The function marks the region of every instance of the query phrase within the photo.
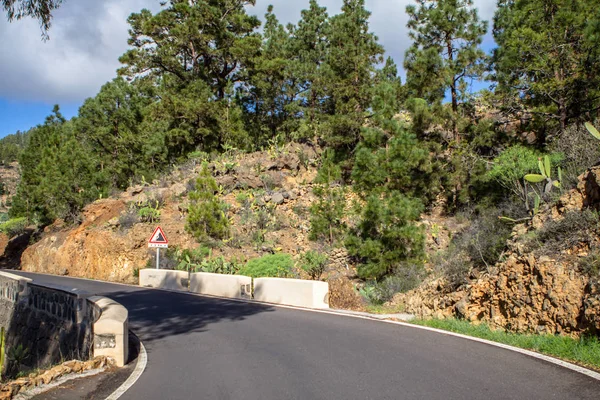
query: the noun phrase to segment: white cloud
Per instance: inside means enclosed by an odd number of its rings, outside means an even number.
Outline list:
[[[0,97],[16,100],[36,100],[50,103],[61,102],[78,102],[96,93],[101,85],[115,76],[115,70],[119,67],[118,58],[127,48],[128,28],[126,19],[130,13],[146,8],[157,11],[160,3],[156,0],[67,0],[56,13],[50,33],[51,39],[46,42],[40,41],[40,32],[36,21],[25,20],[9,24],[4,20],[0,20],[0,52],[2,59],[0,66]],[[404,10],[411,0],[366,0],[367,7],[372,11],[371,28],[379,37],[387,52],[401,67],[404,51],[410,46],[406,27],[407,17]],[[308,7],[310,0],[257,0],[257,5],[248,11],[262,18],[269,4],[274,4],[276,14],[282,23],[295,22],[300,18],[300,11]],[[495,6],[495,0],[474,0],[483,19],[491,19]],[[321,5],[326,6],[330,15],[338,14],[343,0],[320,0]]]

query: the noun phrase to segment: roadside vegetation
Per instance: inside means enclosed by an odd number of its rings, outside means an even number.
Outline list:
[[[431,320],[413,320],[412,323],[471,336],[530,350],[558,358],[600,371],[600,340],[594,336],[584,336],[578,339],[567,336],[525,334],[510,333],[502,330],[492,330],[488,325],[482,324],[475,325],[468,322],[454,319],[447,319],[441,320],[433,319]]]

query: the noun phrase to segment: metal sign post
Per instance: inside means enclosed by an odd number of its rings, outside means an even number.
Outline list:
[[[157,253],[156,254],[156,269],[160,269],[160,248],[168,248],[168,241],[165,234],[160,227],[157,227],[148,242],[148,248],[156,248]]]

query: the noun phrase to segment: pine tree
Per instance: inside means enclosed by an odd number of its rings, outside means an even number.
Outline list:
[[[218,189],[217,185],[209,170],[208,166],[205,162],[195,184],[195,190],[189,193],[190,205],[188,211],[188,215],[185,229],[199,241],[204,242],[213,239],[225,239],[229,234],[229,221],[224,211],[223,203],[219,200],[215,194]]]
[[[313,139],[319,137],[319,125],[321,116],[324,112],[323,105],[326,98],[325,90],[326,86],[326,81],[323,75],[322,67],[326,60],[328,42],[329,18],[325,7],[320,7],[316,0],[311,0],[309,9],[303,10],[301,19],[296,26],[289,26],[290,35],[289,48],[289,53],[292,57],[289,67],[290,75],[294,77],[300,103],[300,107],[304,120],[306,132],[298,132],[298,139]]]
[[[360,139],[361,129],[365,122],[366,114],[371,103],[376,65],[382,61],[383,47],[378,44],[376,36],[369,31],[369,22],[370,12],[365,10],[365,0],[344,0],[341,13],[331,18],[328,32],[329,46],[324,67],[324,77],[326,81],[327,111],[329,115],[328,128],[323,138],[326,145],[335,150],[337,159],[348,159]]]
[[[290,72],[291,55],[289,51],[289,33],[279,22],[273,12],[273,7],[269,6],[265,19],[263,34],[263,42],[260,55],[255,58],[252,66],[248,68],[248,88],[245,94],[244,103],[247,117],[252,127],[252,135],[257,145],[266,145],[268,140],[280,134],[287,135],[292,122],[296,117],[293,112],[293,106],[297,93],[295,78]]]
[[[503,103],[504,111],[525,122],[532,121],[537,131],[542,131],[539,141],[545,142],[544,129],[545,125],[558,126],[562,133],[570,121],[577,120],[600,110],[600,49],[593,28],[598,25],[591,16],[596,15],[600,7],[600,0],[500,0],[494,19],[494,38],[498,46],[493,55],[493,68],[498,85],[496,93]]]
[[[76,137],[73,123],[64,119],[56,105],[52,115],[47,118],[44,124],[31,131],[29,145],[20,157],[21,179],[10,212],[11,216],[26,216],[29,220],[45,225],[51,223],[57,218],[63,218],[69,221],[74,221],[81,210],[87,203],[107,194],[108,184],[98,167],[98,162],[87,148]]]
[[[105,171],[112,187],[122,189],[126,187],[131,180],[143,176],[147,179],[151,178],[158,166],[153,164],[143,149],[144,144],[149,140],[147,133],[142,130],[146,109],[152,100],[143,94],[136,85],[128,84],[123,78],[117,78],[103,86],[95,97],[87,100],[80,109],[76,124],[80,140],[90,146],[100,161],[100,170]]]
[[[18,20],[26,17],[30,17],[38,20],[42,31],[42,37],[47,40],[48,36],[47,33],[50,27],[53,11],[59,8],[63,0],[2,0],[0,4],[6,12],[9,21]]]
[[[379,279],[402,268],[404,262],[418,262],[422,255],[424,239],[421,230],[414,224],[419,218],[423,208],[420,198],[427,200],[436,194],[439,186],[438,179],[432,172],[428,152],[404,126],[393,118],[398,108],[398,99],[394,79],[387,79],[376,85],[372,111],[373,115],[368,126],[362,129],[362,140],[357,148],[352,174],[354,189],[361,198],[361,208],[359,214],[359,222],[351,228],[345,242],[350,255],[356,258],[359,264],[358,272],[361,277],[369,279]]]
[[[409,18],[408,26],[413,44],[406,53],[405,66],[407,73],[407,84],[410,96],[426,99],[430,103],[441,102],[447,90],[450,91],[453,116],[453,129],[455,140],[459,140],[457,120],[460,102],[466,98],[469,80],[480,79],[484,73],[486,56],[480,46],[487,29],[487,23],[480,21],[476,9],[472,8],[473,0],[417,0],[418,8],[412,4],[406,7]]]
[[[359,276],[365,279],[380,279],[402,267],[402,263],[408,261],[419,262],[424,253],[424,236],[420,227],[416,226],[414,222],[418,220],[423,209],[421,202],[417,199],[412,199],[397,191],[393,190],[382,192],[374,192],[368,195],[362,208],[360,223],[350,231],[345,243],[350,255],[356,258],[359,263],[358,272]]]
[[[150,80],[158,87],[161,100],[154,111],[158,119],[169,120],[165,134],[165,138],[171,158],[179,158],[199,147],[206,152],[222,149],[223,145],[233,138],[247,143],[245,132],[240,131],[241,114],[233,98],[234,87],[245,83],[245,68],[258,55],[261,42],[259,33],[255,30],[261,25],[257,17],[247,15],[245,7],[256,4],[254,0],[202,0],[191,2],[184,0],[171,0],[168,7],[155,15],[146,10],[131,15],[128,20],[131,26],[129,44],[133,47],[119,59],[125,66],[119,70],[120,74],[131,79]],[[233,133],[225,129],[233,129]]]
[[[322,164],[317,176],[313,190],[317,200],[311,205],[310,210],[311,215],[310,222],[310,240],[327,240],[330,245],[334,245],[336,241],[340,240],[345,232],[346,227],[343,220],[346,202],[345,197],[346,192],[341,183],[341,169],[334,162],[333,151],[327,150],[322,157]]]

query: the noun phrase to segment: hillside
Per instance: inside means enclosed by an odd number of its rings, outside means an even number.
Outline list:
[[[576,334],[600,330],[600,282],[581,269],[581,260],[592,255],[600,242],[597,232],[586,232],[587,238],[576,229],[556,225],[585,209],[600,207],[600,167],[595,167],[581,176],[579,187],[563,194],[554,206],[546,208],[530,222],[515,225],[500,262],[484,271],[465,269],[464,284],[455,286],[435,264],[435,255],[450,246],[452,237],[465,230],[469,223],[447,215],[439,208],[422,215],[421,224],[426,230],[429,275],[419,287],[406,293],[398,293],[387,304],[388,309],[402,309],[423,318],[457,317],[519,332]],[[210,168],[219,186],[218,197],[225,202],[231,233],[228,239],[213,248],[206,258],[214,260],[222,256],[227,261],[239,266],[250,260],[272,253],[288,253],[298,262],[302,254],[310,250],[327,253],[328,263],[322,278],[331,284],[331,307],[364,310],[370,304],[356,289],[364,286],[364,281],[357,278],[355,260],[349,257],[343,245],[331,247],[309,239],[309,207],[315,202],[314,185],[319,157],[319,150],[305,145],[289,145],[276,152],[258,152],[247,154],[230,154],[212,162]],[[45,228],[36,242],[25,249],[19,266],[24,270],[137,284],[137,270],[154,265],[154,251],[148,249],[146,243],[156,225],[160,225],[168,237],[171,249],[166,257],[161,258],[161,268],[176,268],[184,249],[200,249],[200,245],[185,229],[190,190],[201,167],[197,160],[192,159],[153,183],[134,186],[110,198],[99,200],[87,206],[75,226],[60,220]],[[566,245],[561,247],[552,241],[548,246],[533,245],[533,233],[549,231],[567,234]],[[140,220],[139,210],[158,200],[160,217],[151,222]],[[296,267],[295,276],[309,279],[305,272]],[[346,202],[350,208],[353,196],[349,195]]]
[[[147,249],[147,242],[156,225],[160,225],[167,235],[171,248],[167,257],[161,257],[161,267],[173,268],[178,264],[180,255],[174,249],[197,249],[201,247],[185,229],[190,188],[201,167],[197,161],[192,160],[152,184],[134,186],[111,198],[99,200],[85,207],[78,225],[72,226],[60,220],[45,228],[37,242],[27,248],[22,255],[21,266],[22,270],[137,284],[137,270],[154,265],[154,250]],[[327,251],[329,263],[323,278],[329,281],[332,288],[331,303],[335,307],[363,309],[363,302],[353,287],[351,279],[356,273],[350,265],[346,252],[341,248],[326,248],[308,240],[309,224],[308,209],[314,199],[312,183],[316,175],[317,152],[309,146],[289,145],[277,155],[261,152],[232,156],[225,161],[210,163],[220,188],[219,196],[227,205],[231,228],[230,238],[210,251],[213,260],[221,256],[240,265],[251,259],[276,252],[287,253],[297,258],[308,250]],[[139,210],[158,200],[160,204],[160,218],[152,222],[140,222]]]

